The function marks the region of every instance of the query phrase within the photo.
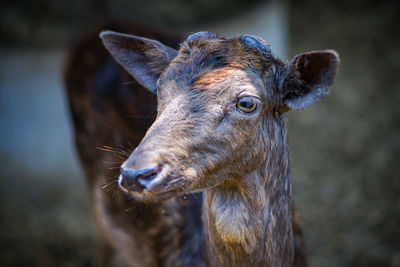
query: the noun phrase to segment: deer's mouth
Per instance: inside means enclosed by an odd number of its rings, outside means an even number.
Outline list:
[[[191,184],[190,180],[183,174],[175,173],[170,165],[161,166],[161,165],[151,167],[139,170],[122,169],[121,174],[118,181],[121,189],[128,193],[138,201],[146,203],[154,203],[172,198],[173,197],[186,192],[186,190]]]
[[[155,204],[159,202],[167,200],[172,198],[183,193],[182,191],[176,190],[178,191],[158,192],[156,193],[148,190],[144,190],[144,191],[139,193],[134,191],[129,191],[128,193],[136,200],[143,203],[148,204]]]

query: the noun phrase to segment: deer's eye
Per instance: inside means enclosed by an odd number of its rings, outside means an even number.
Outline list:
[[[256,109],[257,105],[254,99],[250,97],[241,97],[243,98],[239,98],[236,104],[236,107],[242,111],[248,113],[253,111]]]

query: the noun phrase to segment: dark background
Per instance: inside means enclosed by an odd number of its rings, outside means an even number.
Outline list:
[[[284,34],[288,49],[278,54],[288,59],[298,53],[312,50],[332,48],[339,52],[341,59],[340,69],[331,95],[309,110],[290,114],[290,141],[295,203],[300,212],[307,245],[310,266],[400,266],[400,184],[398,171],[400,147],[399,131],[400,99],[400,48],[399,24],[400,5],[395,1],[341,1],[295,0],[284,2],[273,2],[285,8],[281,20],[286,22],[277,34]],[[84,178],[79,166],[73,143],[71,126],[60,77],[69,42],[84,32],[92,31],[107,20],[135,21],[152,27],[167,29],[186,35],[199,29],[206,29],[231,21],[233,26],[236,19],[246,12],[249,24],[253,23],[251,14],[272,3],[258,0],[200,0],[188,1],[180,0],[52,1],[48,0],[14,1],[0,2],[0,262],[0,266],[92,266],[97,232],[93,224]]]

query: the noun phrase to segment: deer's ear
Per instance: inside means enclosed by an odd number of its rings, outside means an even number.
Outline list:
[[[334,50],[325,50],[323,51],[316,51],[300,54],[294,57],[284,69],[280,81],[280,90],[282,98],[282,102],[286,110],[290,109],[297,110],[306,109],[317,102],[330,92],[329,90],[333,83],[337,70],[339,62],[339,56]]]
[[[103,31],[99,35],[107,49],[119,64],[143,86],[155,94],[157,86],[156,84],[160,75],[169,64],[176,56],[179,53],[174,49],[164,45],[158,41],[141,37],[109,31]]]

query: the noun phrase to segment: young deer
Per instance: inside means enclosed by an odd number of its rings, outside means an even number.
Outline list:
[[[112,204],[104,204],[107,193],[95,188],[94,198],[100,225],[115,248],[121,252],[131,266],[306,266],[301,246],[301,234],[293,214],[291,177],[289,167],[289,151],[287,141],[287,111],[306,109],[328,94],[336,73],[339,61],[337,53],[331,50],[317,51],[297,55],[287,64],[274,57],[268,44],[258,37],[244,35],[229,39],[220,38],[215,34],[204,32],[194,34],[181,44],[178,51],[151,39],[107,31],[99,34],[105,46],[116,60],[144,87],[157,95],[157,116],[141,142],[121,166],[119,185],[127,196],[118,196],[118,201]],[[135,213],[116,211],[119,206],[133,206]],[[181,199],[187,194],[195,196]]]

